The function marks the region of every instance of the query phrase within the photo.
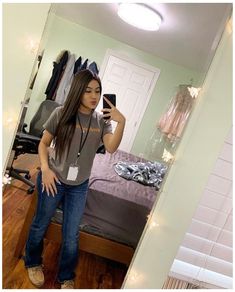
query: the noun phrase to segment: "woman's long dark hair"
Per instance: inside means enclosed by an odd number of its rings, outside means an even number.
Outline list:
[[[101,82],[99,77],[90,70],[86,69],[79,72],[74,76],[69,93],[63,107],[61,116],[55,132],[55,140],[56,158],[58,157],[60,161],[63,153],[67,150],[67,156],[70,149],[71,142],[73,137],[76,126],[77,114],[81,103],[81,99],[86,90],[88,85],[92,80],[96,80],[99,84],[101,93],[102,88]]]

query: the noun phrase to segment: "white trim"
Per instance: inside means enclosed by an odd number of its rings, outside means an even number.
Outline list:
[[[135,128],[133,130],[133,134],[127,150],[125,151],[130,152],[133,146],[134,141],[145,112],[149,102],[152,96],[155,86],[160,74],[160,69],[157,68],[142,62],[136,60],[129,57],[122,53],[109,49],[107,49],[102,63],[100,69],[99,75],[102,81],[104,74],[104,73],[110,57],[112,56],[120,59],[130,63],[136,66],[138,66],[146,70],[151,71],[153,72],[154,76],[151,83],[148,91],[148,95],[146,97],[146,102],[140,115],[138,118],[138,121]]]

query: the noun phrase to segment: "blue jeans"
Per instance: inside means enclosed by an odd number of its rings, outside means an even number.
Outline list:
[[[42,264],[43,239],[51,220],[59,203],[62,203],[63,216],[62,235],[62,242],[59,262],[58,281],[61,283],[67,280],[72,280],[75,276],[74,271],[76,267],[78,259],[78,250],[79,228],[80,222],[84,211],[88,186],[88,180],[81,184],[82,185],[73,186],[62,183],[56,183],[57,193],[54,197],[52,195],[48,196],[45,190],[42,193],[42,182],[41,171],[37,178],[38,200],[36,213],[33,220],[26,245],[25,256],[24,258],[26,267],[34,267]]]

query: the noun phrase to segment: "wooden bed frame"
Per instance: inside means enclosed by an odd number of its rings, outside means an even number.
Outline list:
[[[117,242],[95,235],[90,234],[83,231],[80,231],[79,249],[86,252],[90,253],[119,262],[124,264],[129,265],[134,253],[134,249],[133,248]],[[32,199],[18,240],[15,251],[14,256],[18,258],[22,257],[24,247],[26,242],[30,226],[35,212],[37,201],[37,195],[36,191],[32,194]],[[51,222],[46,233],[45,238],[49,240],[55,241],[60,243],[62,238],[61,233],[61,225],[53,222]]]

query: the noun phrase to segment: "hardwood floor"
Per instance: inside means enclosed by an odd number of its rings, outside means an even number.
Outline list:
[[[18,259],[13,256],[17,241],[24,221],[25,215],[29,207],[32,197],[26,193],[29,186],[15,179],[11,185],[6,186],[3,193],[2,206],[2,278],[2,289],[36,289],[28,280],[27,272],[24,267],[24,263],[22,259]],[[120,289],[128,268],[125,265],[100,257],[80,251],[79,263],[76,270],[75,288],[80,289]],[[56,243],[51,241],[45,241],[45,245],[43,258],[45,277],[45,283],[42,289],[59,289],[60,287],[56,280],[57,264],[60,246]],[[29,169],[32,177],[31,180],[35,182],[39,164],[37,155],[26,154],[21,156],[14,162],[14,166],[20,168]]]

